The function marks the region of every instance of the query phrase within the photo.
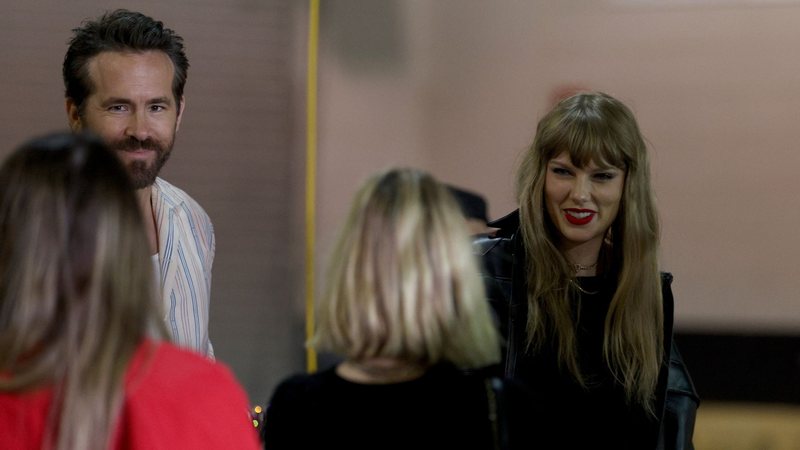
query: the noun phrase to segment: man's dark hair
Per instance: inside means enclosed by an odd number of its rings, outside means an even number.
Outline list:
[[[69,47],[65,56],[62,70],[65,87],[65,97],[71,98],[82,114],[85,99],[91,94],[94,88],[88,74],[88,63],[91,58],[104,51],[120,51],[141,52],[151,50],[162,51],[168,55],[174,65],[174,75],[172,85],[176,105],[179,109],[186,81],[189,64],[184,51],[183,39],[172,30],[164,27],[163,23],[140,13],[121,9],[107,13],[93,21],[84,21],[81,27],[73,29],[73,36],[69,43]]]

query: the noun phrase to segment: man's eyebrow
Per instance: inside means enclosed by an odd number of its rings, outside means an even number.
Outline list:
[[[103,107],[107,107],[111,105],[120,104],[125,105],[129,105],[133,103],[132,99],[120,97],[111,97],[104,100],[101,104]],[[147,102],[148,105],[159,104],[163,104],[172,105],[173,101],[171,97],[166,96],[149,99]]]
[[[118,97],[112,97],[105,99],[101,104],[104,106],[106,106],[114,104],[130,104],[131,100],[126,98]]]
[[[155,98],[148,100],[147,104],[157,104],[164,103],[172,105],[171,104],[173,103],[171,97],[157,97],[159,98]]]

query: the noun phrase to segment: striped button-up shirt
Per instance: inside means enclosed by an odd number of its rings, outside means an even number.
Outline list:
[[[215,239],[212,223],[202,207],[185,192],[158,177],[152,187],[151,202],[157,227],[159,246],[160,285],[163,298],[164,318],[174,343],[213,358],[213,349],[209,338],[208,329],[212,264],[215,253]]]

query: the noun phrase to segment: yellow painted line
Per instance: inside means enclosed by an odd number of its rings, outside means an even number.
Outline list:
[[[314,318],[314,298],[315,286],[314,282],[315,252],[315,213],[317,130],[317,67],[319,24],[319,0],[310,0],[309,9],[308,55],[307,68],[307,93],[306,156],[306,252],[305,256],[306,268],[305,274],[306,310],[306,338],[307,342],[313,335],[315,327]],[[307,372],[312,373],[317,371],[317,355],[313,348],[306,348],[306,360]]]

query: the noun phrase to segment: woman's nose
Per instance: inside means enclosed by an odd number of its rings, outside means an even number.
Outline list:
[[[591,184],[589,179],[585,176],[576,176],[572,191],[572,199],[577,203],[584,203],[590,200],[591,192]]]

